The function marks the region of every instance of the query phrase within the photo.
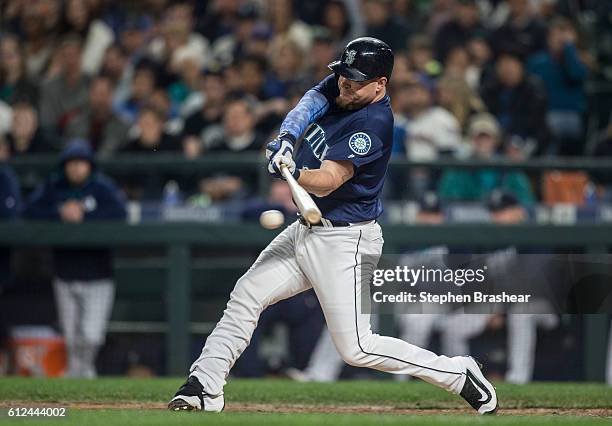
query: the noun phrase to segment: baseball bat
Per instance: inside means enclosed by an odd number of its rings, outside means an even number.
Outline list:
[[[293,196],[293,198],[297,205],[299,210],[308,223],[313,224],[319,223],[322,215],[321,212],[309,194],[300,186],[291,173],[286,165],[282,164],[281,167],[281,171],[289,186]]]

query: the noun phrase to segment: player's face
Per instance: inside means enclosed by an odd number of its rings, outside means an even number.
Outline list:
[[[342,76],[339,76],[338,84],[340,93],[336,100],[337,105],[346,109],[357,109],[371,103],[379,100],[385,95],[386,77],[378,78],[361,82],[350,80]]]

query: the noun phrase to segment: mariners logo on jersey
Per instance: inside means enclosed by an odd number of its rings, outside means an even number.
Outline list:
[[[365,132],[359,132],[352,135],[349,140],[349,148],[356,154],[360,155],[364,155],[368,153],[371,147],[372,143],[370,138]]]
[[[325,142],[326,138],[325,132],[322,127],[315,123],[313,123],[307,130],[305,133],[304,140],[310,147],[314,155],[319,161],[323,161],[328,148]]]

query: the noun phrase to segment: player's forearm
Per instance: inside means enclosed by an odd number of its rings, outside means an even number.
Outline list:
[[[298,181],[306,191],[319,197],[326,196],[333,192],[354,176],[354,169],[353,164],[349,161],[340,161],[324,160],[319,169],[310,169],[312,170],[302,169]]]
[[[327,196],[328,195],[339,187],[342,183],[330,172],[326,170],[316,169],[311,170],[301,170],[298,182],[306,191],[319,197]]]
[[[305,93],[298,103],[287,115],[280,128],[281,133],[286,132],[294,136],[295,139],[299,138],[310,124],[322,116],[329,108],[329,104],[325,96],[315,90],[311,89]]]

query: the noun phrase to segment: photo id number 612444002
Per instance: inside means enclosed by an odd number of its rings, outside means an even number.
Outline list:
[[[67,417],[67,409],[64,407],[9,407],[5,413],[9,417]]]

